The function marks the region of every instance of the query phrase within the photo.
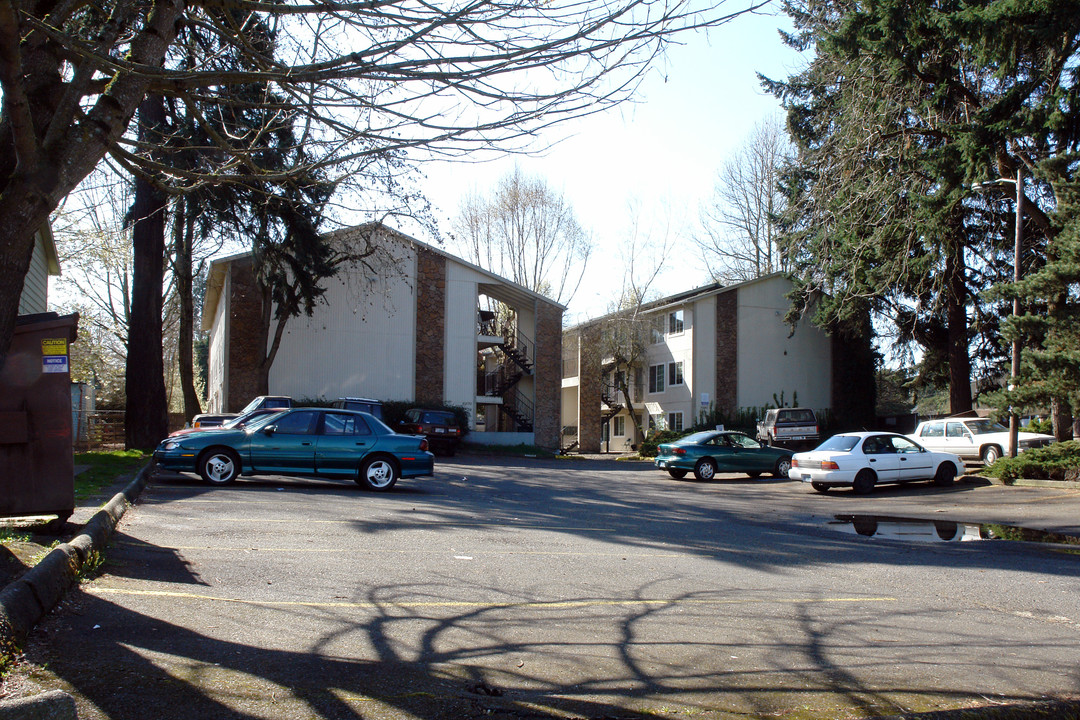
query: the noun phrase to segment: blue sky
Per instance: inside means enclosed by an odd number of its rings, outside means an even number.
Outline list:
[[[804,60],[781,42],[776,28],[789,26],[784,15],[743,16],[711,32],[684,36],[684,45],[672,47],[664,60],[649,73],[636,100],[612,111],[555,127],[543,136],[542,143],[561,142],[542,156],[516,155],[482,163],[427,162],[425,187],[445,231],[462,195],[471,187],[486,192],[517,163],[526,173],[540,175],[571,202],[582,225],[592,234],[597,247],[584,285],[570,304],[571,322],[602,314],[621,282],[621,270],[613,267],[620,246],[630,229],[630,204],[637,204],[640,227],[660,232],[665,225],[684,237],[694,232],[700,204],[711,195],[716,177],[726,158],[742,144],[756,122],[781,111],[776,100],[762,91],[755,73],[781,79],[798,70]],[[709,279],[693,247],[684,242],[679,252],[678,264],[670,263],[657,288],[665,295],[704,284]]]

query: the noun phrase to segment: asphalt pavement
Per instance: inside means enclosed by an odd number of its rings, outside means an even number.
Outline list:
[[[353,718],[534,717],[626,718],[867,717],[979,707],[980,717],[1077,717],[1080,561],[1069,546],[1007,541],[932,543],[914,535],[961,536],[1011,526],[1080,537],[1080,489],[1006,488],[975,478],[946,489],[922,485],[880,488],[867,498],[841,491],[819,496],[797,482],[723,477],[713,483],[677,482],[643,464],[591,459],[570,462],[465,457],[438,461],[436,478],[401,482],[391,494],[363,493],[348,484],[276,478],[244,480],[224,489],[175,475],[156,478],[120,522],[99,576],[78,586],[29,636],[25,658],[4,681],[4,695],[14,703],[59,689],[84,718]]]

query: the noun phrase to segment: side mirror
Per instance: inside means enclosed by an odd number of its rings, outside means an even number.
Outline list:
[[[272,436],[276,431],[276,425],[270,425],[263,428],[262,431],[266,436]]]

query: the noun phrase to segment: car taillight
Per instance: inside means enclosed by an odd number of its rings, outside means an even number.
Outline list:
[[[426,438],[421,440],[420,445],[420,450],[423,451],[427,451],[428,449],[428,442]]]
[[[792,459],[791,464],[792,462],[792,468],[798,467],[799,465],[797,459],[793,458]]]
[[[840,468],[838,464],[834,461],[825,460],[821,462],[821,469],[826,470],[839,470]]]
[[[685,455],[686,451],[685,449],[681,448],[674,448],[672,452],[677,455]]]

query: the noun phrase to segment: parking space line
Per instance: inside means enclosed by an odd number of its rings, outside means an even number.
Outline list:
[[[889,597],[785,598],[749,599],[685,599],[679,598],[657,599],[611,599],[520,602],[437,601],[392,602],[331,602],[251,600],[182,592],[95,587],[84,587],[85,592],[97,595],[118,595],[186,599],[211,602],[276,607],[299,607],[373,609],[397,608],[408,609],[439,608],[539,609],[544,610],[571,609],[596,607],[633,606],[653,607],[664,606],[710,606],[764,604],[795,605],[802,604],[883,603],[899,602],[897,598]]]

